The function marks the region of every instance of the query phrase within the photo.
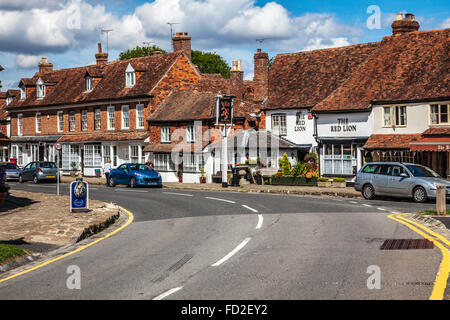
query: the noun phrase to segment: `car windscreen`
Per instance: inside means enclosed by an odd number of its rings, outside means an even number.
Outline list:
[[[5,164],[0,164],[0,167],[3,167],[5,169],[15,169],[18,167],[13,163],[3,163]]]
[[[147,166],[143,164],[130,164],[129,166],[131,170],[136,171],[151,171],[152,169]]]
[[[56,165],[54,163],[48,162],[42,162],[44,163],[40,163],[40,168],[56,168]]]
[[[413,176],[418,177],[440,177],[439,175],[430,169],[426,167],[417,165],[406,165],[406,166]]]

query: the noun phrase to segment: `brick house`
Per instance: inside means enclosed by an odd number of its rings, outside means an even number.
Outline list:
[[[0,80],[0,161],[5,162],[10,160],[9,155],[9,149],[10,145],[9,134],[10,129],[9,116],[7,110],[6,112],[7,103],[9,104],[14,98],[14,96],[18,93],[13,90],[1,91],[2,86]],[[4,69],[0,64],[0,72]]]
[[[12,101],[7,108],[11,118],[12,156],[19,159],[19,165],[24,165],[31,161],[44,160],[55,161],[56,152],[54,146],[57,141],[63,145],[60,163],[63,173],[82,169],[85,175],[92,176],[99,172],[105,162],[111,160],[114,167],[126,162],[144,162],[143,149],[148,140],[149,135],[147,119],[156,107],[174,87],[184,88],[198,81],[200,74],[185,52],[180,51],[164,54],[157,53],[147,57],[135,58],[129,60],[108,62],[108,54],[102,52],[100,44],[99,51],[96,55],[96,65],[67,69],[53,70],[53,65],[43,58],[39,65],[39,70],[31,79],[20,79],[20,98]]]

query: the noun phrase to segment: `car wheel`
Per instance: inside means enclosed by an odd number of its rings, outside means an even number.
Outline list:
[[[24,183],[24,181],[22,175],[20,175],[19,178],[19,183]]]
[[[39,180],[37,176],[34,176],[33,179],[34,184],[38,184],[39,182]]]
[[[135,188],[136,186],[136,181],[134,177],[131,177],[130,182],[130,186],[131,188]]]
[[[363,187],[362,192],[363,197],[367,200],[372,200],[375,196],[375,191],[372,185],[368,184]]]
[[[110,177],[109,180],[109,186],[111,187],[115,187],[116,185],[115,181],[113,177]]]
[[[419,186],[420,187],[416,187],[413,191],[413,198],[415,202],[422,203],[426,202],[428,199],[428,197],[425,189],[424,188]]]

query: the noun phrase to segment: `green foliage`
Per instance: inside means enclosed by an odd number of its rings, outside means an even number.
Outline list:
[[[319,177],[317,180],[317,181],[322,182],[329,182],[329,178],[325,177]]]
[[[157,51],[161,51],[162,53],[166,53],[166,51],[162,49],[157,46],[153,45],[154,46],[147,47],[143,47],[137,46],[134,48],[130,50],[128,50],[119,54],[119,59],[121,60],[125,60],[138,57],[142,57],[151,55],[152,52]]]
[[[291,165],[289,161],[288,157],[286,153],[284,153],[282,159],[279,160],[279,164],[282,170],[282,174],[283,176],[287,176],[291,175]]]
[[[333,178],[333,182],[339,183],[346,182],[346,179],[344,178]]]
[[[19,247],[12,245],[0,244],[0,263],[1,263],[7,260],[15,257],[22,256],[28,253],[29,252]]]
[[[317,155],[314,153],[309,153],[305,155],[304,160],[306,162],[311,162],[316,163],[318,159]]]
[[[437,215],[437,211],[435,210],[425,210],[420,212],[419,213],[419,214],[424,215]],[[447,209],[446,211],[446,215],[450,215],[450,209]]]
[[[230,74],[231,68],[226,62],[219,54],[210,52],[204,52],[196,50],[191,51],[191,62],[199,67],[200,72],[209,74],[213,74],[217,73],[221,74],[225,78],[230,78]]]
[[[293,168],[292,171],[292,175],[296,177],[306,173],[308,170],[307,165],[304,163],[299,161]]]
[[[274,62],[275,58],[276,57],[273,57],[269,59],[268,65],[268,69],[270,70]]]

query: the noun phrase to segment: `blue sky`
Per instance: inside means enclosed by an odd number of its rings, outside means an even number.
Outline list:
[[[74,67],[93,63],[97,42],[101,41],[106,48],[106,38],[99,33],[101,28],[115,29],[110,35],[109,60],[116,59],[120,52],[148,41],[170,51],[168,22],[180,22],[173,31],[190,32],[193,49],[218,52],[230,63],[235,59],[242,59],[246,79],[252,78],[253,69],[253,54],[259,46],[255,39],[268,38],[261,47],[272,56],[284,52],[292,52],[347,45],[364,42],[380,41],[383,36],[392,34],[390,26],[397,12],[413,12],[421,26],[421,30],[441,29],[450,27],[450,2],[441,0],[377,1],[325,1],[299,0],[295,1],[210,0],[159,0],[149,1],[133,0],[129,1],[121,0],[32,0],[0,0],[0,64],[6,68],[0,75],[4,88],[15,88],[21,77],[31,77],[36,71],[40,57],[45,56],[58,68]],[[375,5],[380,14],[380,26],[374,29],[367,27],[367,20],[375,11],[367,12],[370,5]]]

